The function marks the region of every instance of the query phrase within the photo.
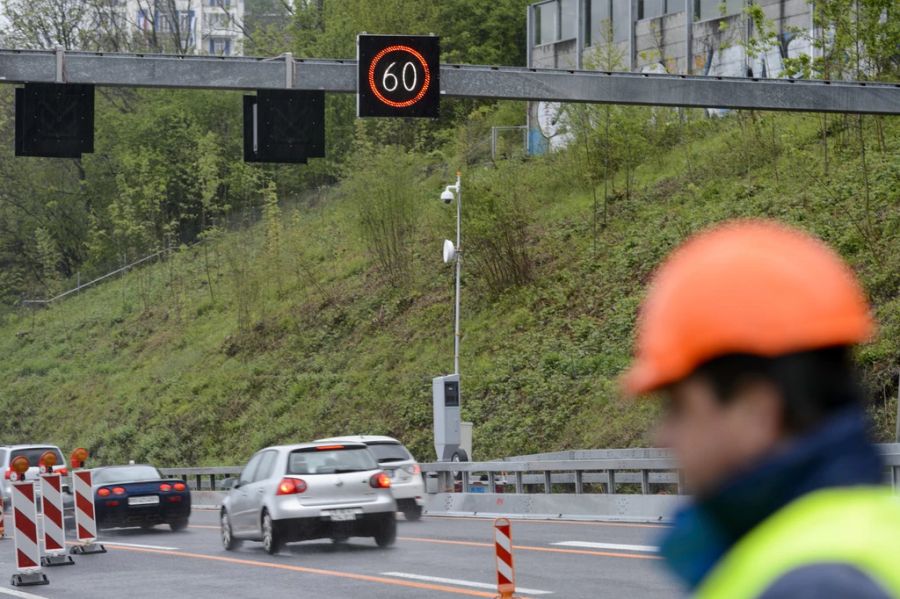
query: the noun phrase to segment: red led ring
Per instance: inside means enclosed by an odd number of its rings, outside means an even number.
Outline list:
[[[375,95],[382,103],[395,108],[405,108],[414,105],[424,97],[430,86],[430,71],[426,61],[422,54],[413,48],[405,45],[395,45],[384,48],[371,60],[368,77],[370,88]],[[401,102],[390,100],[380,93],[375,83],[375,69],[381,59],[387,54],[396,51],[404,51],[414,56],[419,62],[423,69],[424,75],[424,82],[420,91],[415,97],[409,100]]]

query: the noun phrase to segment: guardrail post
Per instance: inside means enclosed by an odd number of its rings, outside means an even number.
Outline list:
[[[468,471],[462,471],[462,493],[470,493],[470,479]]]
[[[583,471],[577,470],[574,472],[575,478],[575,494],[583,494]]]
[[[202,475],[198,474],[195,477],[196,487],[199,491],[202,487]]]
[[[676,471],[677,475],[677,492],[680,496],[684,494],[684,481],[681,469]]]
[[[607,490],[608,494],[615,494],[615,471],[611,469],[607,471],[607,476],[608,480],[607,485]]]
[[[641,490],[642,494],[646,495],[650,494],[649,470],[641,470]]]
[[[552,491],[552,479],[550,471],[544,471],[544,493],[549,495]]]
[[[489,488],[488,493],[496,493],[495,473],[492,471],[488,471],[488,482]]]
[[[517,494],[525,494],[524,485],[524,481],[523,472],[517,471],[515,474],[515,485]]]

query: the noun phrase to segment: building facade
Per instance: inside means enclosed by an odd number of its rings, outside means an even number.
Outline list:
[[[120,0],[125,23],[148,44],[160,47],[165,51],[188,54],[201,54],[221,56],[243,55],[243,40],[244,0]]]
[[[720,76],[780,77],[784,69],[784,59],[815,52],[809,38],[815,35],[811,0],[752,0],[764,13],[768,31],[775,34],[774,43],[756,53],[746,51],[747,42],[761,36],[744,10],[751,0],[546,0],[530,5],[527,10],[528,44],[527,63],[529,67],[644,72]],[[541,152],[541,144],[553,143],[554,131],[552,114],[555,106],[541,103],[529,107],[529,149]]]

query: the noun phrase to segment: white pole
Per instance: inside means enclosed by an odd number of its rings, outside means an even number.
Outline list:
[[[460,371],[459,364],[460,338],[460,288],[461,266],[461,176],[459,172],[457,173],[456,190],[457,209],[456,264],[455,301],[455,332],[454,355],[454,373],[459,375]]]

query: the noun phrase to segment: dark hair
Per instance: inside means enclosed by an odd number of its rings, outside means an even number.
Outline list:
[[[775,385],[783,395],[783,417],[786,430],[793,433],[801,433],[813,429],[830,415],[851,405],[864,405],[863,395],[849,347],[842,346],[788,354],[772,358],[749,354],[729,354],[706,362],[696,369],[696,373],[708,379],[721,402],[727,403],[746,385],[756,380],[763,379]]]

